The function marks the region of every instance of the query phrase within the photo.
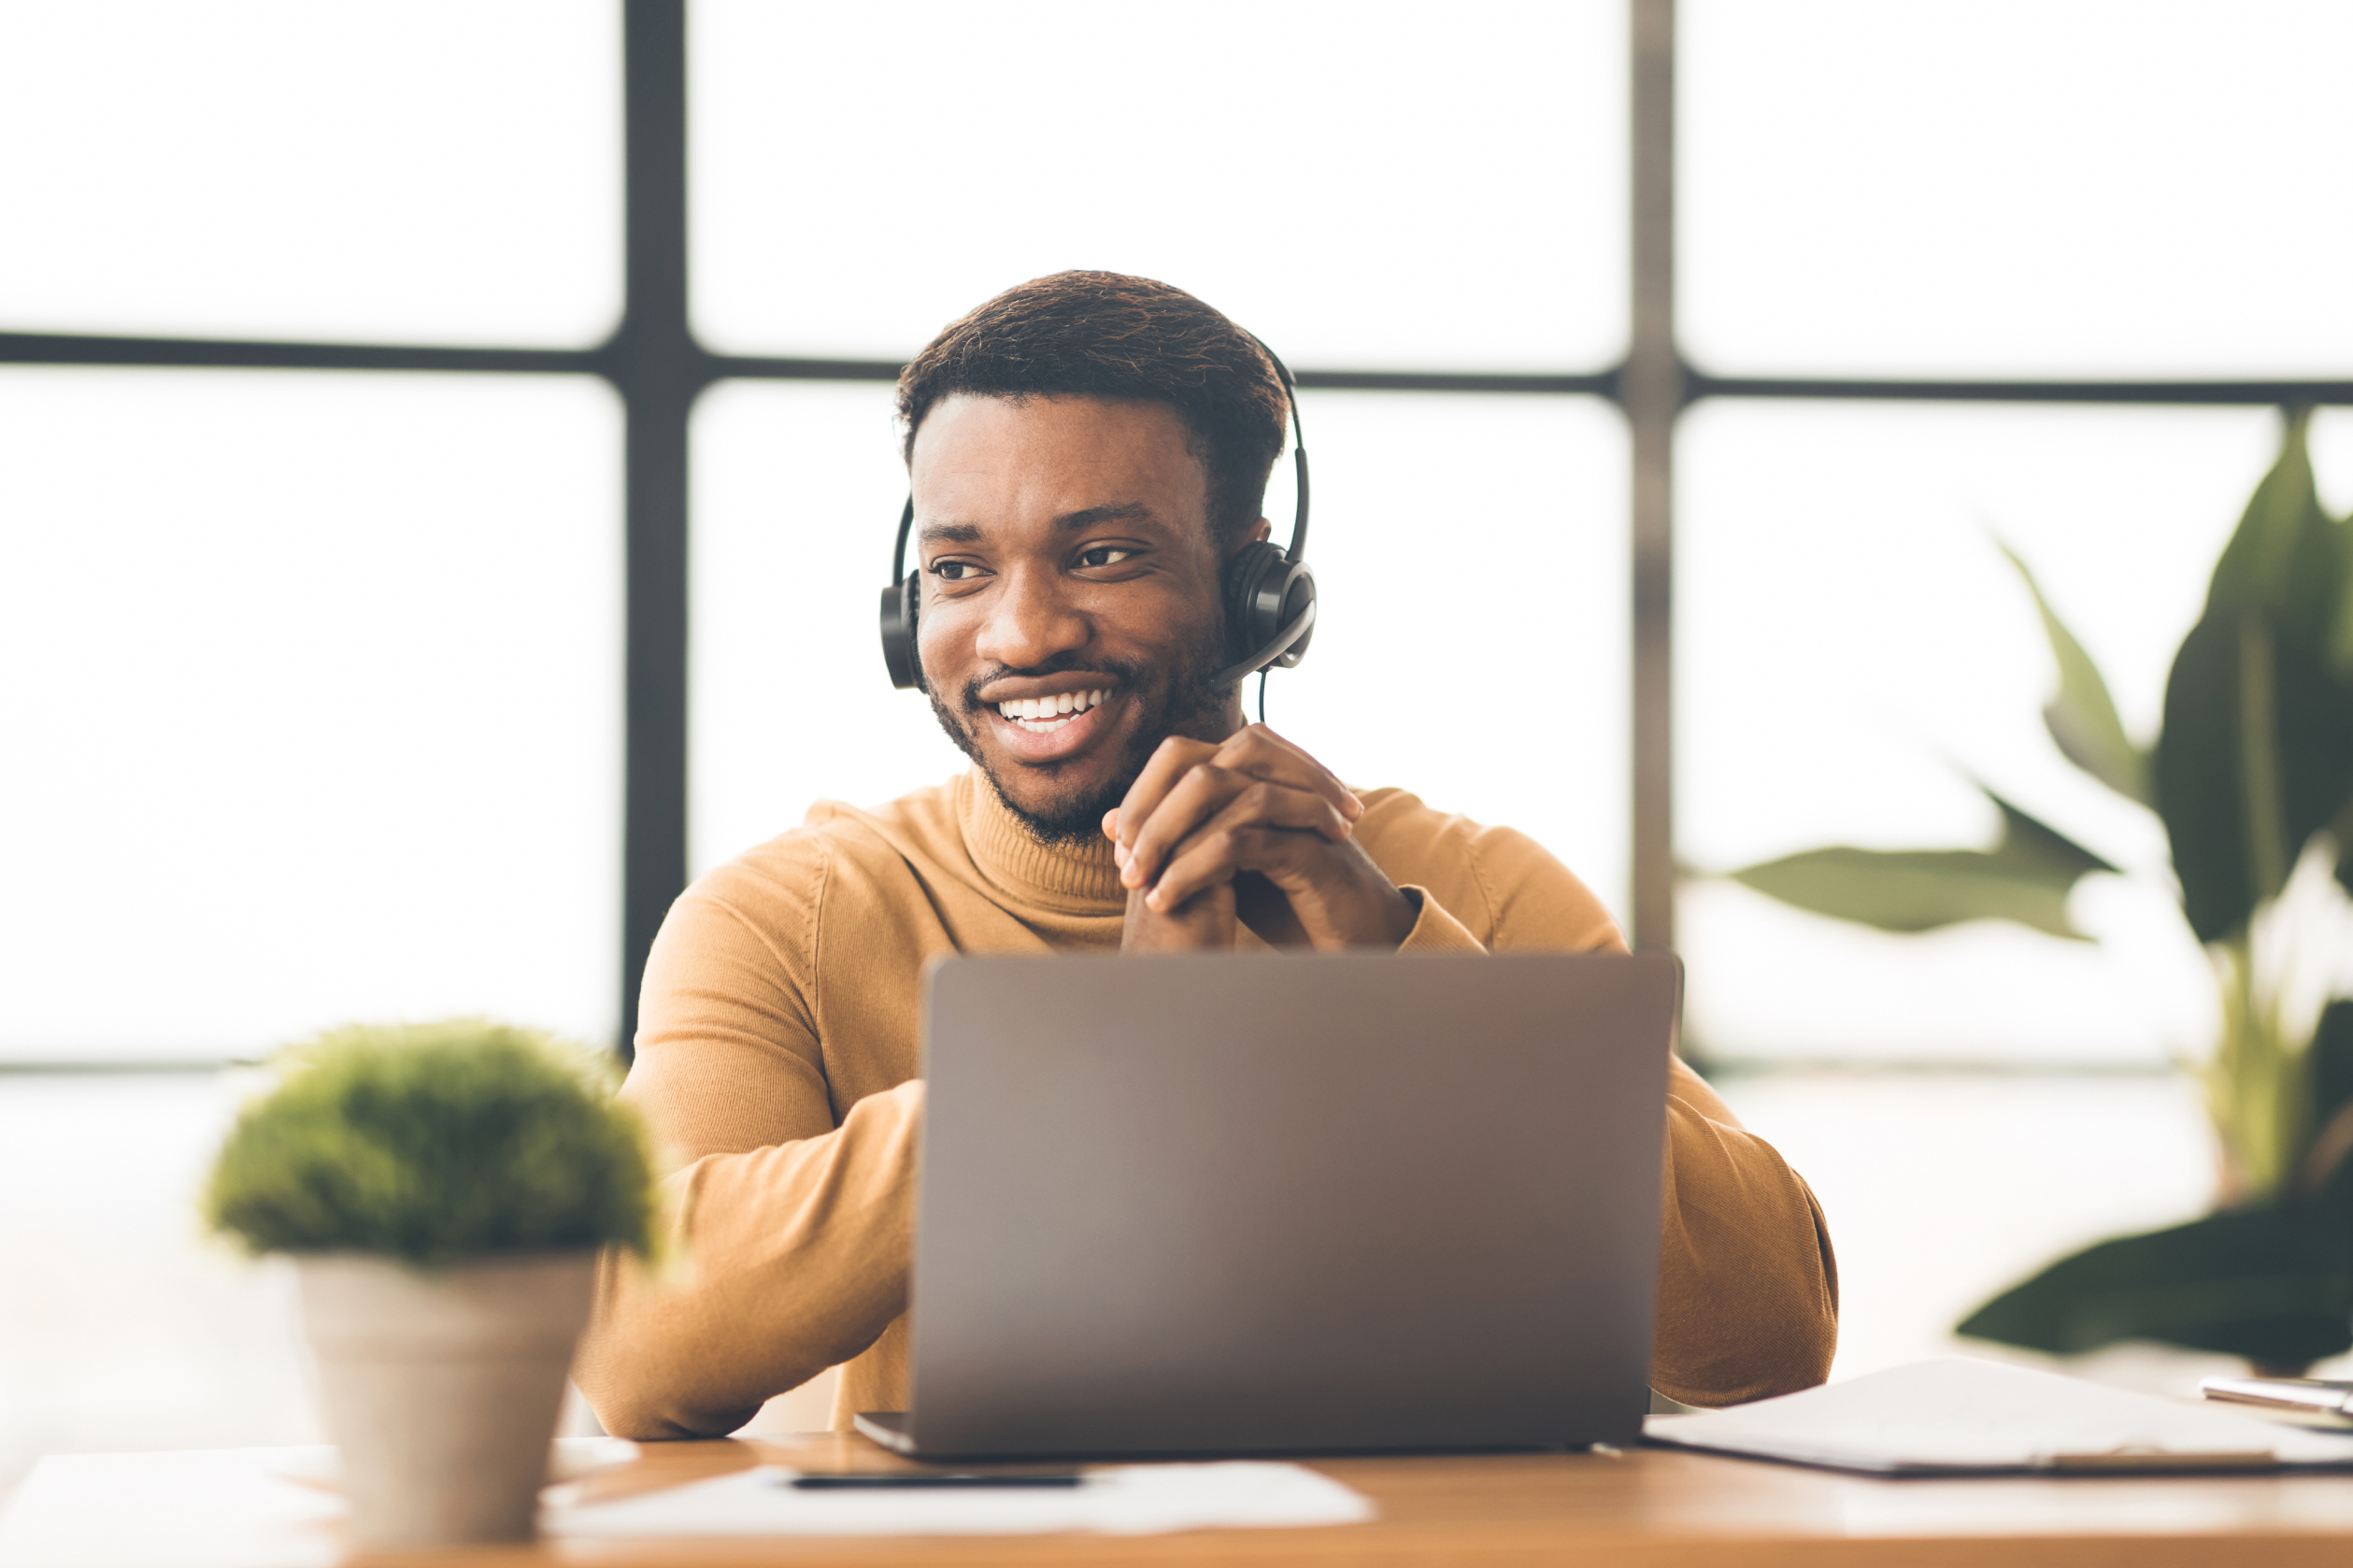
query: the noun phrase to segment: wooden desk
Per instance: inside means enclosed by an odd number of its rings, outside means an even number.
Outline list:
[[[1660,1450],[1623,1456],[1504,1456],[1326,1461],[1315,1466],[1373,1498],[1382,1517],[1368,1525],[1282,1531],[1224,1531],[1142,1537],[768,1538],[677,1541],[549,1540],[532,1547],[456,1550],[403,1560],[456,1568],[527,1568],[538,1562],[611,1568],[649,1565],[827,1565],[1036,1564],[1402,1565],[1568,1564],[1639,1568],[1839,1568],[1844,1565],[2150,1568],[2353,1565],[2353,1478],[2320,1476],[1889,1482]],[[0,1530],[0,1564],[17,1568],[315,1568],[338,1561],[329,1498],[268,1477],[289,1450],[223,1450],[77,1461],[71,1484],[30,1487]],[[583,1483],[606,1496],[656,1489],[764,1461],[827,1469],[900,1464],[858,1438],[824,1436],[649,1446],[642,1459]]]

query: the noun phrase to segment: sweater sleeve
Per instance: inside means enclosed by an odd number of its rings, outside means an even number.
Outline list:
[[[653,1268],[611,1252],[601,1264],[595,1312],[575,1365],[575,1378],[609,1433],[637,1439],[719,1435],[740,1426],[767,1399],[865,1349],[905,1308],[911,1246],[915,1156],[924,1085],[913,1080],[854,1103],[836,1119],[811,1012],[810,935],[824,876],[821,850],[811,854],[806,883],[697,886],[672,907],[649,957],[635,1062],[621,1093],[646,1116],[671,1172],[663,1181],[664,1256]]]
[[[1770,1145],[1744,1129],[1724,1102],[1678,1059],[1670,1063],[1662,1195],[1660,1275],[1652,1387],[1684,1404],[1715,1406],[1754,1400],[1818,1384],[1827,1377],[1837,1335],[1837,1280],[1834,1255],[1821,1210],[1810,1190]],[[1623,951],[1625,944],[1599,901],[1543,848],[1509,829],[1479,828],[1470,840],[1478,890],[1491,912],[1491,948]]]

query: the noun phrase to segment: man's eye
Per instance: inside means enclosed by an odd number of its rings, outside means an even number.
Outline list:
[[[1114,564],[1133,555],[1134,551],[1124,548],[1108,546],[1099,546],[1083,552],[1079,558],[1080,564],[1089,567],[1103,567]]]
[[[930,569],[934,575],[945,580],[951,581],[963,580],[974,568],[970,563],[950,560],[934,563]]]

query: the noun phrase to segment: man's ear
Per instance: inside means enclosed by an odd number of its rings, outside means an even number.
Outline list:
[[[1229,585],[1236,562],[1251,544],[1269,540],[1271,536],[1271,523],[1262,515],[1242,538],[1237,540],[1228,549],[1218,563],[1221,581]]]

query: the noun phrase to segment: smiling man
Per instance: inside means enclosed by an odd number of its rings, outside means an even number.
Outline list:
[[[1065,273],[1014,288],[943,331],[899,382],[919,553],[915,649],[934,714],[975,769],[872,811],[820,804],[804,825],[699,879],[671,910],[649,961],[627,1096],[643,1109],[670,1154],[679,1258],[660,1276],[609,1259],[576,1376],[611,1432],[644,1438],[722,1433],[825,1367],[847,1363],[834,1417],[906,1406],[906,1297],[922,1083],[916,1076],[921,966],[942,953],[1305,948],[1439,951],[1622,948],[1610,916],[1572,875],[1526,836],[1445,814],[1395,789],[1359,791],[1266,727],[1244,725],[1223,584],[1238,550],[1267,535],[1262,495],[1285,437],[1285,396],[1270,361],[1245,332],[1180,290],[1118,274]],[[1818,1208],[1803,1182],[1679,1062],[1671,1076],[1654,1387],[1690,1404],[1733,1404],[1820,1382],[1835,1338],[1835,1268]]]

